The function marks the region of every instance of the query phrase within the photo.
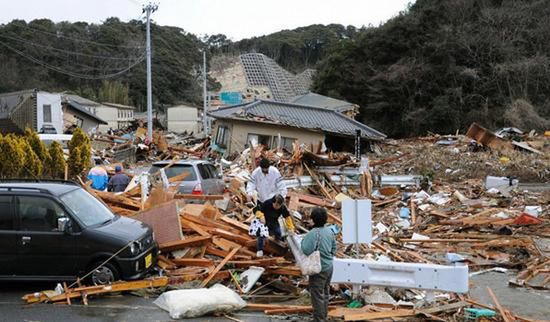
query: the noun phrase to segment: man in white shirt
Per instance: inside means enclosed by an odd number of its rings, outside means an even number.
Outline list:
[[[250,180],[247,185],[247,194],[250,199],[256,190],[257,192],[258,201],[262,203],[272,198],[276,195],[279,194],[285,198],[287,194],[287,190],[282,177],[278,169],[270,165],[267,159],[263,158],[260,162],[260,166],[253,171]]]

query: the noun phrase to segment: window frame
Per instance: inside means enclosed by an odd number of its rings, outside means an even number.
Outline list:
[[[50,104],[43,104],[42,107],[42,113],[43,123],[46,123],[51,124],[52,122],[52,105]],[[47,115],[48,117],[48,118],[46,117]]]
[[[218,126],[216,134],[215,143],[217,145],[222,148],[226,148],[228,147],[229,135],[229,128],[228,126],[222,125],[223,126]]]

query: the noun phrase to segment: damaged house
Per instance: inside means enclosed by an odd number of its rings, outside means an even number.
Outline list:
[[[359,130],[364,147],[369,148],[373,142],[384,140],[386,135],[341,113],[336,110],[322,107],[264,100],[259,100],[249,103],[221,108],[207,113],[216,120],[213,126],[213,147],[227,154],[243,151],[246,145],[255,144],[263,144],[269,149],[280,147],[291,151],[294,141],[302,144],[318,146],[321,141],[332,151],[353,151],[355,136]]]

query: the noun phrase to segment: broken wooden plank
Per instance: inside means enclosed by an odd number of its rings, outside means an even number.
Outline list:
[[[180,199],[199,200],[206,200],[210,201],[215,200],[222,200],[225,198],[224,195],[203,195],[183,194],[175,194],[173,199]]]
[[[502,317],[505,322],[511,322],[511,321],[507,314],[504,310],[500,303],[496,297],[492,290],[489,286],[487,286],[487,290],[492,299],[496,306]]]
[[[180,266],[186,266],[184,267],[190,266],[209,267],[214,265],[214,261],[210,259],[200,258],[179,258],[177,259],[173,259],[171,260],[175,265]]]
[[[353,314],[348,314],[344,315],[344,321],[357,321],[377,319],[386,318],[393,318],[409,316],[413,316],[417,314],[415,310],[405,309],[396,309],[396,310],[377,312],[372,312]]]
[[[193,237],[182,240],[160,244],[159,247],[162,252],[168,252],[182,249],[190,247],[202,246],[206,244],[211,242],[213,236],[196,236],[198,237]]]
[[[87,287],[69,288],[67,293],[49,297],[44,292],[36,293],[27,294],[22,297],[27,303],[50,302],[67,301],[67,299],[72,299],[82,297],[84,301],[84,298],[90,295],[104,294],[109,293],[127,291],[142,289],[152,287],[160,287],[168,285],[168,277],[159,277],[149,280],[142,280],[126,282],[116,282],[110,285],[90,286]]]
[[[236,247],[226,256],[210,274],[200,285],[201,288],[206,286],[210,281],[225,265],[237,252],[240,248],[241,247]]]

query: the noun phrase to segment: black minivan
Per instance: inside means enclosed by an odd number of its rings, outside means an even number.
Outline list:
[[[158,249],[152,229],[144,223],[128,218],[114,215],[108,207],[75,183],[67,181],[28,182],[24,181],[0,182],[0,280],[73,280],[93,270],[89,277],[94,284],[106,284],[119,279],[129,280],[141,278],[156,265]],[[111,257],[113,258],[99,268],[94,269]]]

